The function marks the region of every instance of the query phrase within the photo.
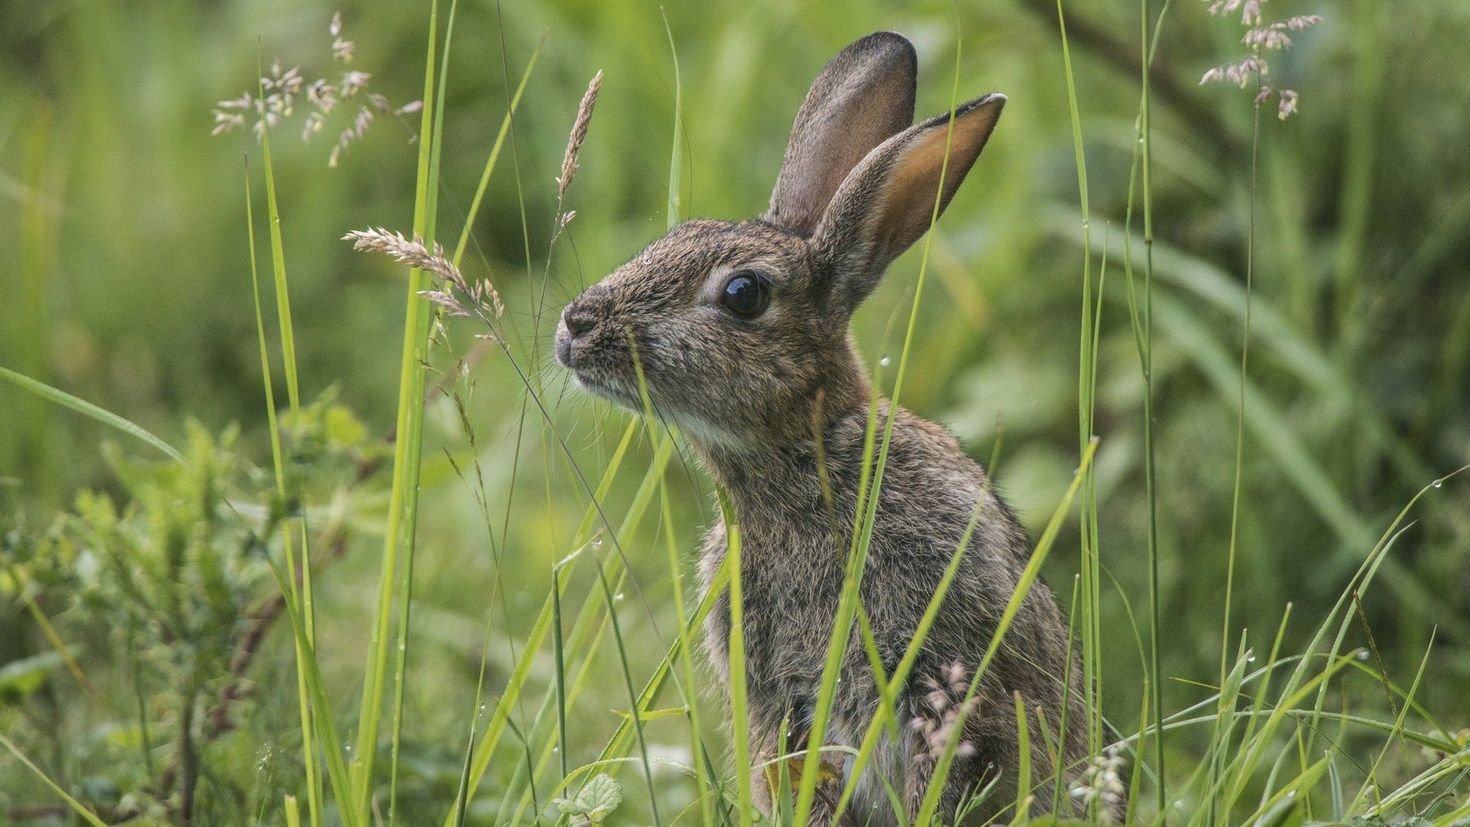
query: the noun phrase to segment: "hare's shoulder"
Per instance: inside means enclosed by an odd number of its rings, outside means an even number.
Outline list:
[[[1007,558],[1023,557],[1027,545],[1023,528],[982,466],[966,454],[956,437],[943,426],[900,408],[894,419],[894,433],[879,511],[886,516],[890,534],[911,544],[917,542],[948,554],[973,520],[975,524],[970,531],[970,547],[997,553],[1004,552]]]
[[[892,473],[890,481],[914,484],[929,494],[952,494],[973,504],[982,491],[990,486],[984,468],[966,454],[958,439],[945,427],[899,406],[894,413],[893,436],[885,476]]]

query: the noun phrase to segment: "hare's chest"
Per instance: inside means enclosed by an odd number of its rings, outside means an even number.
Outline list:
[[[830,547],[817,547],[815,541],[779,531],[762,531],[757,527],[742,527],[740,555],[741,625],[748,684],[752,695],[786,696],[819,680],[842,584],[842,570],[837,556]],[[731,640],[731,592],[726,588],[706,620],[706,646],[713,666],[727,679]],[[715,583],[726,561],[728,545],[723,525],[709,532],[700,561],[701,580],[706,591]]]

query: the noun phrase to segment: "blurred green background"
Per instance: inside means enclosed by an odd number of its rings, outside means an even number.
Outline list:
[[[491,277],[506,296],[509,337],[553,409],[553,423],[595,481],[626,416],[569,388],[547,351],[559,306],[665,229],[674,136],[678,135],[681,214],[739,219],[763,210],[795,108],[822,62],[849,41],[879,28],[908,34],[920,52],[919,116],[944,110],[957,60],[961,98],[999,90],[1011,98],[991,145],[937,229],[905,405],[952,428],[980,460],[1001,440],[997,481],[1036,536],[1075,468],[1082,231],[1055,5],[1051,0],[680,3],[663,7],[682,77],[682,121],[675,132],[675,66],[659,4],[631,0],[494,4],[463,0],[453,36],[444,137],[441,237],[454,240],[515,83],[539,43],[541,52],[473,235],[467,272]],[[1442,0],[1275,0],[1269,14],[1317,13],[1325,20],[1272,60],[1270,80],[1301,93],[1300,114],[1282,123],[1263,113],[1256,180],[1251,362],[1234,626],[1269,635],[1292,601],[1291,642],[1306,636],[1392,518],[1422,486],[1470,460],[1470,9]],[[427,3],[26,1],[0,5],[0,363],[117,412],[178,443],[190,418],[212,433],[238,422],[243,462],[269,468],[268,432],[251,302],[243,181],[262,194],[258,143],[244,131],[211,137],[211,108],[255,86],[258,65],[300,66],[305,78],[336,77],[327,22],[340,7],[357,68],[397,107],[421,95]],[[1202,696],[1217,667],[1235,452],[1239,358],[1251,206],[1252,92],[1196,82],[1208,68],[1243,55],[1238,20],[1207,16],[1204,2],[1177,0],[1168,7],[1154,68],[1155,378],[1165,664],[1169,710]],[[443,452],[468,457],[469,440],[450,401],[431,403],[416,583],[417,680],[409,687],[407,736],[417,762],[409,792],[433,799],[452,787],[488,620],[493,688],[568,546],[586,497],[500,352],[473,361],[467,405],[498,543],[492,555],[478,504]],[[303,105],[273,139],[304,396],[332,388],[372,437],[391,430],[405,287],[401,269],[352,252],[339,237],[357,227],[411,227],[418,117],[384,115],[329,168],[326,160],[343,113],[310,141],[300,140]],[[1089,170],[1094,267],[1109,250],[1101,318],[1097,460],[1107,623],[1106,711],[1127,732],[1138,708],[1138,654],[1124,599],[1140,612],[1146,593],[1141,377],[1124,299],[1124,222],[1139,94],[1137,3],[1078,0],[1066,4]],[[1470,486],[1455,480],[1429,493],[1362,609],[1388,670],[1405,685],[1437,629],[1423,701],[1456,729],[1470,709]],[[0,383],[0,497],[12,535],[43,531],[83,488],[122,492],[100,446],[121,436]],[[381,472],[345,497],[350,542],[319,578],[324,670],[345,701],[355,696],[375,587],[386,483]],[[116,711],[58,685],[50,714],[6,712],[5,724],[63,778],[107,775],[107,748],[80,749]],[[292,744],[290,639],[273,632],[256,664],[242,777]],[[640,668],[657,661],[673,623],[664,556],[651,531],[623,542],[642,583],[626,629]],[[871,359],[898,345],[920,258],[903,257],[858,318],[858,341]],[[546,263],[562,151],[583,87],[597,69],[606,75],[568,207],[578,214]],[[126,681],[116,637],[84,623],[87,606],[56,596],[46,607],[101,690]],[[0,609],[0,659],[11,661],[48,648],[18,591]],[[702,474],[686,456],[677,534],[690,555],[713,509]],[[474,345],[472,324],[450,324],[433,351],[443,382]],[[620,691],[612,681],[582,705],[589,731],[606,735]],[[0,789],[12,804],[35,802],[35,781],[0,759]],[[1073,525],[1047,576],[1064,598],[1077,565]],[[118,443],[127,455],[151,459],[142,443]],[[1383,703],[1365,681],[1364,706]],[[498,532],[512,490],[507,536]]]

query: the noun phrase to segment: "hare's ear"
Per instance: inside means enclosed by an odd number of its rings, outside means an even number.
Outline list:
[[[817,77],[797,114],[765,220],[809,237],[843,179],[872,149],[913,122],[917,55],[909,41],[894,32],[877,32],[852,43],[832,59]]]
[[[1007,99],[1001,94],[991,94],[965,104],[953,111],[916,125],[892,137],[869,153],[841,184],[814,232],[813,241],[833,274],[833,298],[851,311],[871,292],[888,264],[921,236],[944,209],[982,151]]]

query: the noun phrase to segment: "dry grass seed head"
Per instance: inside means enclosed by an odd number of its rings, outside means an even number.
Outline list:
[[[558,199],[563,198],[573,179],[578,168],[578,156],[582,145],[585,140],[604,74],[599,70],[592,78],[580,102],[564,155],[560,173],[557,179],[558,187]]]

